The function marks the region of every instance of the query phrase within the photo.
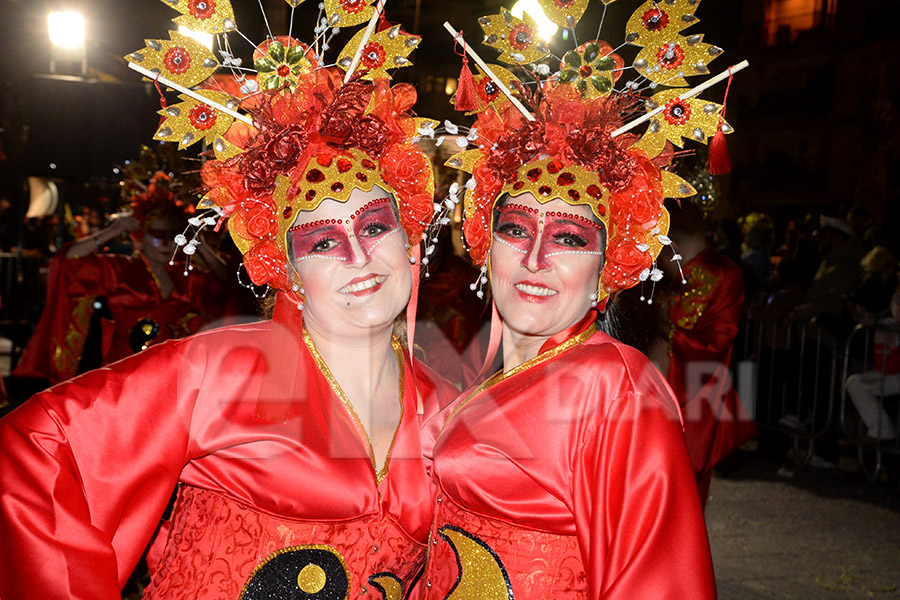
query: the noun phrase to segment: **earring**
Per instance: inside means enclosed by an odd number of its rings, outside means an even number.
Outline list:
[[[591,301],[591,306],[595,308],[598,304],[597,299],[598,301],[598,296],[595,292],[588,297]]]

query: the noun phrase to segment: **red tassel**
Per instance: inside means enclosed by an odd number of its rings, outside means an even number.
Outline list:
[[[723,102],[717,129],[709,145],[708,162],[708,169],[710,174],[715,175],[721,175],[731,172],[732,165],[726,142],[725,135],[722,129],[725,115],[728,95],[733,76],[729,67],[729,78]]]
[[[475,99],[475,87],[474,78],[468,67],[467,62],[464,60],[459,79],[456,93],[455,104],[455,110],[460,111],[471,111],[476,109],[477,105]]]
[[[468,59],[463,45],[462,54],[462,66],[458,82],[454,105],[455,110],[460,111],[472,111],[476,109],[477,105],[475,97],[475,87],[474,78],[468,66]],[[455,42],[455,46],[462,41],[462,31],[460,31]]]
[[[732,168],[732,164],[728,150],[724,132],[722,130],[722,123],[720,122],[716,132],[711,141],[709,147],[709,173],[713,175],[722,175],[730,172]]]

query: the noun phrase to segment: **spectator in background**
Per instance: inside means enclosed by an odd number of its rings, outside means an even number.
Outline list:
[[[819,243],[819,254],[822,258],[818,268],[805,295],[804,302],[795,308],[788,316],[789,322],[804,321],[815,318],[840,337],[847,331],[847,322],[845,310],[848,299],[858,289],[863,277],[863,272],[860,262],[866,252],[848,223],[835,217],[821,216],[820,225],[815,235]]]
[[[884,397],[900,395],[900,332],[896,327],[900,320],[900,287],[893,295],[888,315],[878,320],[880,327],[875,333],[875,369],[854,374],[846,380],[846,389],[851,401],[867,429],[866,436],[878,440],[891,440],[896,438],[898,433],[896,424],[884,406]]]
[[[683,285],[676,261],[665,260],[660,263],[666,271],[670,284],[659,304],[662,311],[662,328],[668,339],[668,361],[666,376],[682,408],[686,440],[697,479],[701,500],[704,504],[708,495],[713,467],[757,432],[751,417],[742,404],[733,385],[730,370],[730,360],[742,313],[744,294],[743,278],[740,267],[725,257],[707,241],[705,224],[699,211],[690,201],[684,201],[681,206],[669,205],[671,220],[669,235],[678,253],[682,255]]]
[[[763,213],[751,213],[745,217],[742,227],[743,240],[742,245],[741,261],[749,268],[749,274],[753,277],[753,281],[746,284],[749,289],[758,290],[768,280],[771,262],[772,247],[774,240],[774,226],[769,216]]]
[[[897,268],[897,260],[889,250],[882,246],[876,246],[863,257],[861,264],[864,274],[862,282],[860,286],[850,299],[851,313],[856,321],[865,325],[872,325],[886,315],[891,306],[892,298],[898,285]]]

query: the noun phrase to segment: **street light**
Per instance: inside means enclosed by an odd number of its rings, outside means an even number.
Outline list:
[[[70,49],[83,46],[85,38],[85,25],[83,16],[79,13],[70,11],[64,12],[51,12],[48,16],[48,22],[49,34],[51,43],[62,48]]]
[[[546,41],[549,42],[555,33],[558,31],[559,27],[549,20],[539,5],[537,0],[518,0],[511,10],[512,15],[518,18],[523,18],[523,13],[527,13],[538,23],[538,35]]]
[[[51,56],[50,69],[52,74],[56,72],[57,63],[58,59],[81,61],[81,75],[87,75],[87,62],[85,46],[85,24],[84,17],[79,13],[72,11],[50,12],[48,16],[48,31],[51,44]]]

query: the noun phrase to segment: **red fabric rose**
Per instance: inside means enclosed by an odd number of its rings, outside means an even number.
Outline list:
[[[398,193],[400,207],[401,223],[405,230],[411,244],[416,244],[421,240],[425,228],[430,222],[433,215],[433,196],[425,191],[408,195]]]
[[[261,286],[266,284],[284,289],[289,289],[281,284],[286,283],[286,258],[274,242],[270,240],[256,245],[244,255],[244,265],[250,278],[254,285]]]
[[[491,209],[486,210],[477,210],[472,217],[465,220],[463,226],[463,230],[466,242],[469,247],[469,253],[473,261],[476,265],[480,265],[484,263],[490,246],[491,236],[490,228],[491,216]]]
[[[348,144],[356,147],[372,157],[377,159],[381,155],[388,141],[389,130],[383,121],[372,114],[364,115],[357,119],[351,135],[348,139]]]
[[[422,152],[416,146],[401,146],[397,145],[389,149],[381,158],[381,169],[385,182],[399,192],[408,193],[415,193],[424,190],[433,174],[429,162]]]
[[[277,230],[277,223],[274,207],[269,202],[259,201],[248,201],[249,208],[245,209],[241,214],[243,225],[246,231],[251,237],[258,238],[268,238],[274,235]]]
[[[602,271],[602,281],[605,288],[610,291],[632,287],[639,279],[640,273],[652,266],[653,260],[650,253],[641,251],[634,240],[621,238],[614,238],[609,242],[606,252],[606,263]]]
[[[644,230],[652,229],[657,223],[662,211],[662,196],[655,193],[648,185],[632,185],[625,189],[612,194],[610,202],[610,213],[612,222],[618,227],[625,227],[629,225]]]
[[[296,167],[308,144],[308,136],[305,130],[298,125],[291,125],[278,129],[277,123],[267,122],[262,125],[261,131],[248,143],[252,146],[238,157],[238,171],[244,178],[244,185],[251,193],[269,192],[273,188],[276,177],[281,173],[288,173]]]

